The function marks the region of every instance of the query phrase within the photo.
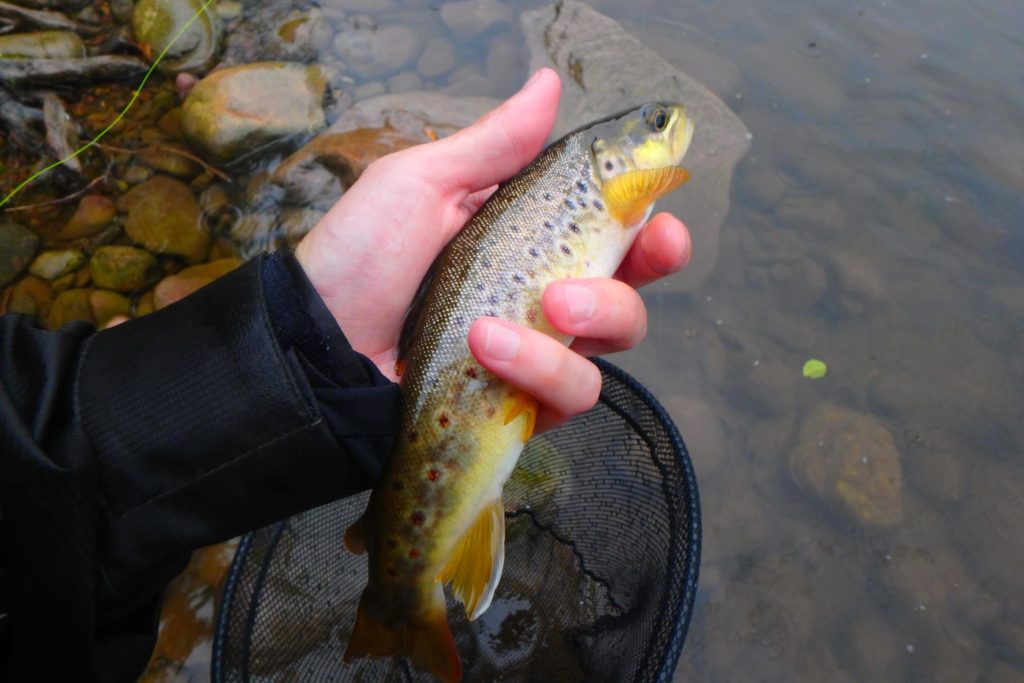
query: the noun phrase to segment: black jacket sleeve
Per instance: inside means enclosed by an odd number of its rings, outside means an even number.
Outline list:
[[[389,452],[397,417],[398,389],[350,347],[291,256],[256,259],[172,306],[103,332],[78,323],[56,332],[39,331],[26,317],[0,317],[3,361],[0,371],[0,596],[3,680],[132,681],[144,667],[154,643],[159,600],[165,584],[184,568],[193,549],[221,541],[373,485]]]

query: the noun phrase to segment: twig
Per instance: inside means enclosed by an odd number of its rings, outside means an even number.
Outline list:
[[[189,159],[199,164],[206,171],[230,184],[232,181],[228,175],[211,165],[202,159],[184,150],[159,144],[137,149],[125,148],[105,143],[97,143],[97,147],[111,151],[118,152],[135,154],[146,151],[162,151],[181,156]]]
[[[84,187],[77,191],[63,197],[47,201],[5,208],[4,211],[9,212],[23,211],[61,204],[85,194],[86,192],[100,183],[108,179],[108,174],[104,173],[91,181]]]

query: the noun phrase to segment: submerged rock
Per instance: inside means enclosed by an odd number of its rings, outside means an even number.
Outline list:
[[[25,277],[13,286],[3,301],[2,313],[20,313],[45,318],[53,298],[54,293],[49,282],[40,278],[30,275]]]
[[[416,68],[423,77],[430,78],[440,76],[452,70],[456,64],[455,50],[451,42],[443,38],[438,37],[427,41],[422,53],[416,63]]]
[[[0,58],[29,58],[60,59],[81,58],[86,56],[85,44],[76,33],[69,31],[39,31],[41,32],[13,34],[0,36]]]
[[[342,31],[335,37],[333,45],[335,53],[340,57],[352,72],[363,78],[370,79],[388,75],[401,69],[417,58],[422,50],[422,42],[410,28],[400,25],[388,25],[377,28],[370,26],[354,26]]]
[[[608,116],[630,104],[656,100],[671,100],[683,103],[696,124],[694,138],[683,165],[691,172],[692,180],[661,202],[657,208],[685,215],[693,238],[693,259],[685,270],[666,282],[667,288],[692,290],[709,275],[717,259],[719,229],[728,210],[733,170],[750,146],[749,133],[737,116],[715,95],[627,32],[621,25],[577,0],[564,0],[554,5],[521,14],[521,24],[529,47],[531,72],[546,65],[556,69],[562,77],[563,93],[554,135],[559,136],[591,121]]]
[[[32,260],[36,252],[39,242],[38,237],[31,231],[17,223],[2,221],[0,225],[0,287],[5,286],[15,280],[25,269]]]
[[[177,33],[203,6],[202,0],[138,0],[132,14],[132,27],[136,41],[150,45],[154,54],[159,54],[170,45],[170,49],[158,68],[165,73],[174,74],[185,71],[205,70],[211,66],[218,50],[221,36],[220,19],[210,10],[203,11],[182,35],[175,40]]]
[[[155,309],[160,309],[181,299],[241,265],[241,259],[234,257],[228,257],[184,269],[177,274],[166,277],[158,283],[153,292],[153,304]]]
[[[101,231],[114,219],[116,212],[113,201],[108,197],[101,195],[86,195],[80,201],[73,215],[58,233],[57,238],[61,240],[69,240],[93,236]]]
[[[263,146],[292,136],[314,132],[326,125],[322,103],[327,82],[318,67],[286,62],[263,62],[226,68],[212,73],[194,87],[183,104],[180,126],[187,141],[205,154],[219,161],[229,161]]]
[[[837,505],[858,521],[872,525],[886,526],[900,523],[903,518],[901,455],[895,446],[892,433],[875,418],[834,404],[825,403],[819,406],[805,418],[800,430],[799,444],[790,457],[790,465],[796,478],[825,503]]]
[[[187,186],[177,180],[163,176],[156,176],[133,188],[119,199],[119,205],[128,212],[125,224],[125,231],[132,240],[153,252],[180,256],[191,262],[201,261],[206,255],[210,240],[209,230],[202,216],[197,200]]]
[[[174,176],[184,178],[193,178],[202,171],[202,166],[190,157],[190,151],[183,145],[175,143],[164,143],[156,147],[139,151],[136,156],[139,162],[152,169]]]
[[[441,18],[459,40],[466,40],[474,38],[482,33],[499,24],[509,23],[512,18],[512,12],[510,8],[496,0],[455,0],[444,4],[440,8]]]
[[[93,283],[98,287],[126,293],[140,291],[157,281],[162,271],[154,255],[143,249],[127,246],[112,245],[98,248],[93,254],[89,264]]]
[[[59,294],[52,304],[47,315],[46,325],[49,330],[56,330],[71,322],[78,321],[83,321],[95,324],[95,319],[90,299],[91,289],[70,289]]]
[[[39,254],[32,263],[29,270],[32,275],[48,280],[54,280],[76,270],[85,263],[86,257],[84,253],[76,249],[47,250]]]
[[[114,291],[102,290],[96,290],[91,292],[89,300],[93,310],[93,315],[98,327],[102,328],[106,326],[112,318],[119,316],[129,316],[131,312],[131,303],[128,298]]]

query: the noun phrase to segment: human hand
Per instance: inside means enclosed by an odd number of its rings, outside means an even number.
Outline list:
[[[397,341],[407,311],[421,281],[436,257],[498,185],[519,171],[539,154],[554,124],[561,86],[556,73],[545,69],[537,72],[519,93],[469,127],[445,139],[394,153],[373,163],[296,248],[298,260],[355,350],[369,357],[386,376],[396,379]],[[680,269],[690,259],[690,235],[680,220],[662,212],[643,228],[614,279],[560,280],[545,289],[541,308],[554,329],[577,338],[569,349],[545,334],[493,318],[480,318],[471,326],[468,342],[474,357],[493,374],[533,395],[541,404],[537,430],[552,426],[595,405],[600,389],[600,372],[584,355],[629,349],[646,335],[646,311],[636,288]]]

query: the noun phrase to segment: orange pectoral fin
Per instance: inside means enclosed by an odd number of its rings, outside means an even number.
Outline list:
[[[438,583],[433,608],[428,615],[410,615],[405,622],[395,625],[385,624],[375,619],[365,607],[366,595],[360,601],[353,630],[343,657],[345,663],[364,657],[407,656],[415,666],[432,674],[445,683],[459,683],[462,675],[460,660],[448,622],[444,599],[443,588]]]
[[[524,443],[528,441],[535,429],[539,405],[538,401],[524,392],[520,391],[516,391],[508,403],[508,406],[503,425],[508,425],[521,415],[525,414],[526,420],[524,427],[522,439]]]
[[[679,167],[671,166],[662,168],[628,171],[610,179],[604,184],[603,195],[608,209],[612,216],[626,226],[633,225],[642,219],[648,208],[654,201],[675,189],[687,181],[690,176],[687,170]]]
[[[490,605],[503,568],[505,540],[505,523],[503,502],[500,497],[486,505],[480,512],[477,518],[457,544],[451,556],[436,579],[443,583],[451,582],[452,592],[464,603],[468,619],[473,620],[480,616]]]

